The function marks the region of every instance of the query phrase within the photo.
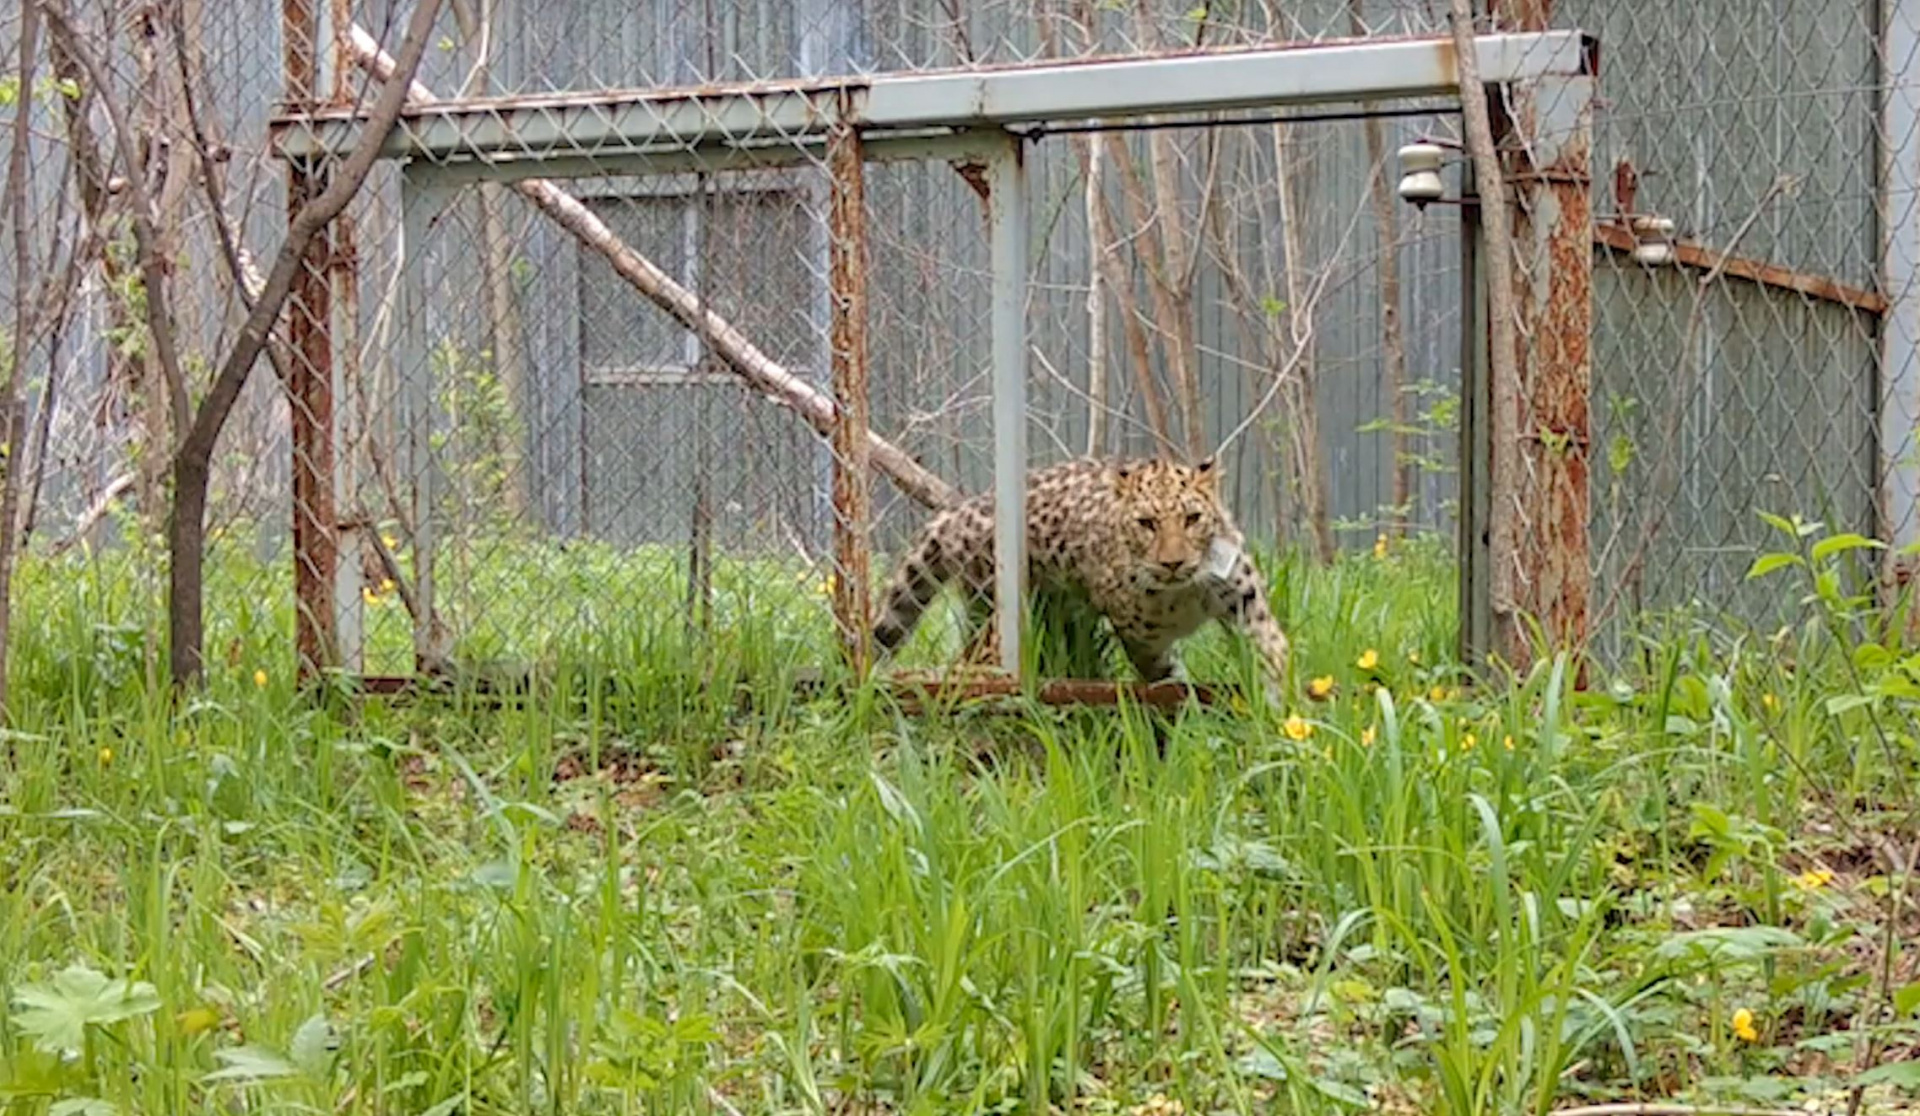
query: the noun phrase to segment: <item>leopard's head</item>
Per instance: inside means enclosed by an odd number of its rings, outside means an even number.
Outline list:
[[[1231,529],[1219,492],[1217,461],[1210,457],[1192,466],[1161,460],[1119,465],[1114,470],[1114,489],[1121,519],[1118,529],[1135,577],[1145,582],[1172,585],[1188,582],[1201,570],[1214,539]]]

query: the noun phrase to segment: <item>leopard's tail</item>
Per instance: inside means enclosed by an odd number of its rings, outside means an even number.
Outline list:
[[[941,515],[928,525],[901,561],[887,588],[873,629],[873,642],[881,654],[892,652],[908,638],[927,609],[956,571],[957,565],[942,539],[942,528],[945,517]]]

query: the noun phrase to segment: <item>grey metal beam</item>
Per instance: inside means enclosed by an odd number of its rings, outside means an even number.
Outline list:
[[[1009,134],[987,167],[991,273],[992,420],[994,440],[994,485],[996,584],[996,613],[1002,667],[1018,676],[1021,669],[1026,566],[1027,382],[1026,301],[1028,278],[1028,194],[1022,140]]]
[[[1882,4],[1881,111],[1882,288],[1890,303],[1881,323],[1879,435],[1879,534],[1889,545],[1894,585],[1915,560],[1901,550],[1920,542],[1920,441],[1915,437],[1920,420],[1920,0],[1887,0]]]
[[[1014,125],[1067,120],[1123,121],[1148,115],[1304,104],[1433,97],[1452,99],[1458,86],[1450,38],[1349,41],[1127,57],[956,71],[711,86],[692,89],[579,93],[450,101],[409,109],[382,147],[385,156],[435,161],[560,156],[602,156],[659,146],[723,148],[761,139],[786,143],[822,137],[844,103],[870,141],[888,132]],[[1479,35],[1476,44],[1481,75],[1491,84],[1591,73],[1594,41],[1579,31]],[[272,150],[283,158],[302,159],[343,155],[355,145],[365,125],[356,107],[277,115],[269,127]]]

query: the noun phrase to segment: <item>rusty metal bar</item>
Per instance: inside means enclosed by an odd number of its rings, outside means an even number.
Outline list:
[[[296,599],[295,634],[298,678],[304,683],[338,662],[334,583],[338,560],[338,534],[333,485],[334,445],[331,335],[332,287],[329,273],[334,234],[328,229],[314,238],[295,280],[287,303],[289,342],[292,357],[286,389],[291,419],[293,512],[293,552]],[[314,107],[318,96],[316,85],[319,52],[318,15],[314,0],[282,0],[285,99],[290,106]],[[290,162],[287,213],[290,219],[327,186],[325,163],[309,161]]]
[[[1149,683],[1072,679],[1050,680],[1027,691],[1018,680],[1004,676],[959,677],[905,672],[878,680],[881,689],[891,695],[903,712],[916,715],[937,707],[1026,696],[1039,703],[1052,706],[1116,707],[1124,700],[1135,705],[1163,710],[1182,707],[1190,703],[1205,707],[1225,703],[1234,693],[1228,688],[1176,681]],[[361,695],[407,699],[434,693],[450,693],[462,689],[476,696],[502,698],[528,694],[537,683],[526,673],[513,672],[496,676],[476,674],[455,682],[453,678],[413,675],[373,675],[353,679],[351,684]],[[795,678],[794,691],[805,698],[826,693],[831,683],[820,674],[807,672]],[[610,694],[618,682],[609,678],[604,684]]]
[[[845,651],[856,674],[864,676],[871,662],[870,573],[871,475],[867,431],[870,427],[867,280],[869,261],[861,133],[845,118],[828,133],[827,148],[830,181],[829,236],[831,376],[837,419],[832,431],[832,485],[835,567],[832,584],[832,606]]]
[[[1706,273],[1718,269],[1722,275],[1846,306],[1852,309],[1876,315],[1885,315],[1888,309],[1888,300],[1878,293],[1844,284],[1830,277],[1803,272],[1781,265],[1738,255],[1729,255],[1695,243],[1674,242],[1674,263]],[[1632,253],[1637,241],[1631,230],[1617,223],[1603,222],[1595,226],[1592,239],[1596,245],[1618,252]]]
[[[1491,563],[1514,570],[1515,599],[1505,608],[1496,600],[1494,645],[1514,668],[1525,670],[1533,654],[1531,620],[1554,646],[1579,647],[1588,637],[1591,585],[1589,475],[1593,249],[1590,193],[1593,74],[1551,75],[1493,90],[1495,138],[1502,154],[1502,171],[1512,191],[1513,246],[1520,276],[1516,283],[1521,406],[1516,445],[1492,444],[1492,455],[1519,454],[1519,492],[1491,492],[1493,516],[1519,516],[1520,529],[1512,533],[1518,553],[1491,553]],[[1488,7],[1496,20],[1530,31],[1544,31],[1551,18],[1551,0],[1493,0]]]

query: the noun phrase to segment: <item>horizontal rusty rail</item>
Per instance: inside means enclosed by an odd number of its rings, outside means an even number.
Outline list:
[[[895,699],[903,711],[918,714],[929,707],[1028,696],[1042,705],[1057,706],[1117,707],[1124,698],[1140,706],[1163,709],[1178,708],[1191,702],[1205,707],[1224,703],[1232,691],[1222,687],[1169,681],[1150,684],[1080,679],[1057,679],[1038,682],[1029,690],[1019,680],[999,672],[956,672],[952,674],[902,672],[878,677],[875,682]],[[412,698],[427,693],[450,693],[465,690],[477,697],[500,699],[527,695],[537,687],[528,671],[508,670],[491,674],[477,673],[461,681],[430,675],[372,675],[347,679],[345,689],[366,696]],[[826,696],[834,685],[817,672],[800,672],[794,690],[805,696]],[[607,679],[610,690],[615,680]]]
[[[1889,307],[1886,298],[1875,292],[1843,284],[1829,277],[1798,271],[1789,267],[1747,257],[1726,254],[1694,243],[1676,241],[1673,246],[1674,260],[1682,266],[1705,272],[1719,268],[1722,274],[1781,290],[1791,291],[1875,315],[1884,315]],[[1593,238],[1595,244],[1618,252],[1631,253],[1638,241],[1628,228],[1615,223],[1595,224]]]

